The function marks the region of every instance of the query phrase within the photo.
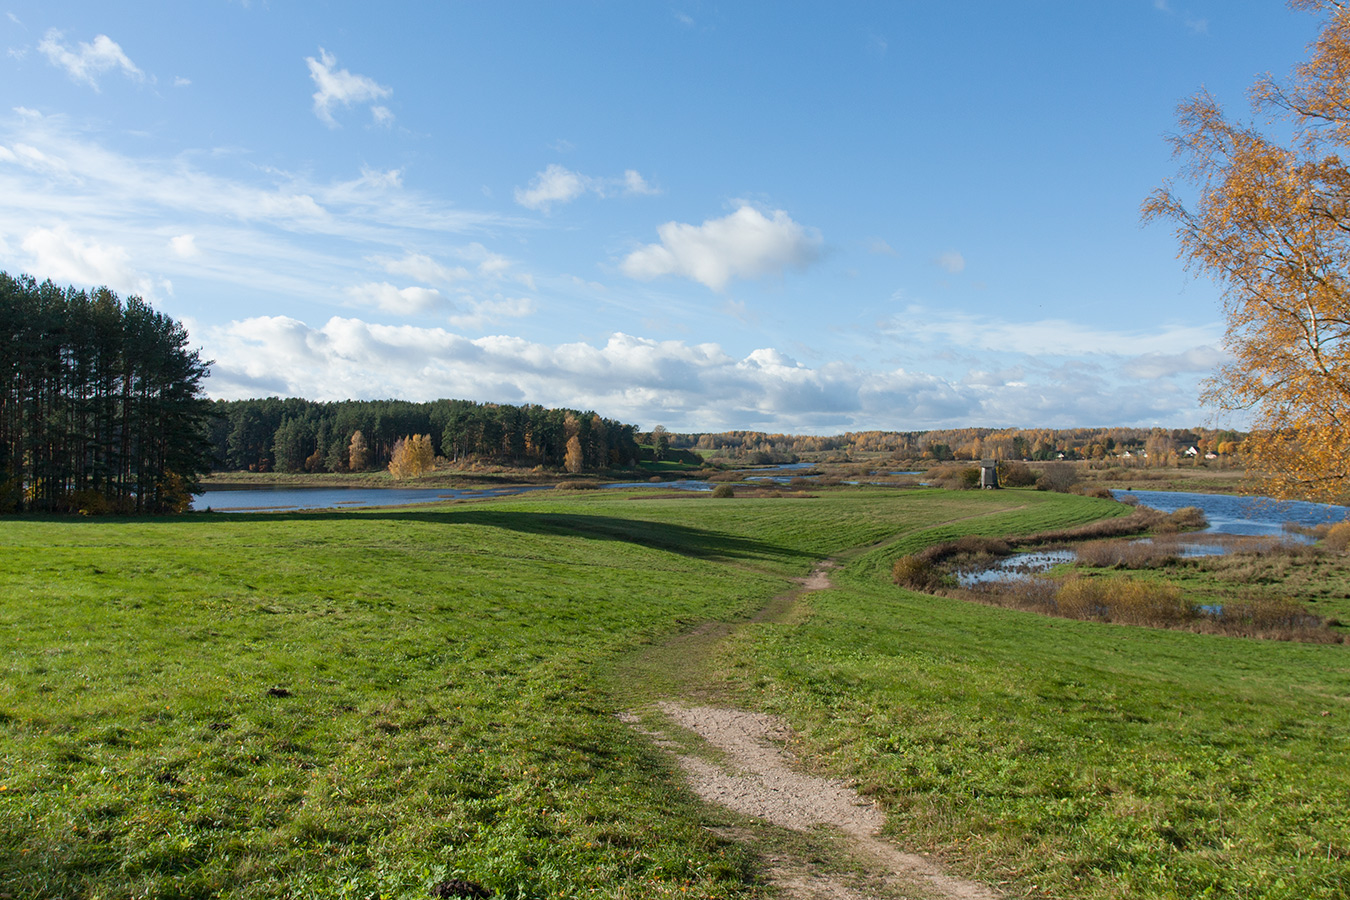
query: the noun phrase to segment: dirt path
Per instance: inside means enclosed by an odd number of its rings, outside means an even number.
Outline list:
[[[662,701],[657,708],[670,723],[695,734],[720,753],[726,764],[719,765],[691,753],[676,753],[692,789],[704,799],[748,817],[797,832],[809,832],[825,826],[845,838],[845,858],[822,867],[815,853],[809,859],[778,842],[768,841],[770,850],[761,851],[770,881],[792,900],[875,900],[879,898],[925,898],[929,900],[999,900],[1000,895],[987,886],[949,876],[928,858],[900,851],[878,835],[885,823],[884,813],[844,783],[801,773],[786,747],[793,735],[787,725],[774,717],[736,709]],[[802,584],[802,588],[776,600],[770,607],[780,616],[806,591],[829,589],[832,561],[825,561]],[[757,845],[764,842],[752,830],[732,829],[727,836]],[[663,732],[649,732],[661,746],[673,749],[680,747]],[[725,636],[731,626],[721,626],[719,637]]]

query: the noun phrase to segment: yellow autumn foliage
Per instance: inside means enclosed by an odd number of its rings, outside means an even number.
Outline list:
[[[1189,206],[1171,183],[1154,192],[1144,205],[1144,218],[1174,221],[1183,259],[1223,286],[1230,360],[1209,379],[1203,398],[1223,409],[1249,414],[1252,433],[1240,450],[1271,494],[1340,501],[1350,495],[1350,171],[1342,160],[1350,145],[1350,9],[1330,0],[1295,0],[1290,6],[1323,13],[1327,21],[1308,61],[1296,67],[1287,86],[1264,77],[1250,91],[1254,114],[1271,127],[1295,135],[1285,143],[1270,137],[1256,126],[1230,120],[1210,94],[1201,93],[1179,107],[1179,132],[1171,139],[1183,164],[1183,180],[1199,193]]]
[[[422,434],[399,439],[394,445],[389,465],[390,474],[397,480],[417,477],[434,468],[434,451],[430,435]]]

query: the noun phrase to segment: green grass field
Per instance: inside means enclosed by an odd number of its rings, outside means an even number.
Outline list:
[[[672,688],[631,660],[704,622],[745,620],[826,556],[843,558],[834,590],[812,594],[796,616],[737,629],[711,659],[667,659],[738,702],[785,713],[823,769],[846,775],[887,805],[895,833],[1018,897],[1344,897],[1350,889],[1350,775],[1345,770],[1350,664],[1345,647],[1278,644],[1054,620],[904,592],[888,583],[893,558],[955,535],[1042,531],[1124,511],[1110,502],[1022,491],[948,493],[854,488],[804,498],[715,500],[588,492],[431,508],[142,520],[0,520],[0,898],[279,897],[424,898],[437,880],[461,875],[505,897],[756,897],[766,895],[752,853],[704,828],[729,816],[696,802],[665,755],[615,716]]]

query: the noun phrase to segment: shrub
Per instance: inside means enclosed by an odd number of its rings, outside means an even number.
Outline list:
[[[943,578],[941,573],[931,561],[918,556],[899,557],[893,564],[893,582],[900,586],[922,591],[932,591],[941,585]]]
[[[731,484],[727,484],[723,483],[718,485],[712,490],[712,498],[735,498],[735,491]]]
[[[1350,545],[1350,521],[1337,523],[1329,528],[1323,541],[1323,547],[1334,552],[1344,552]]]
[[[1177,626],[1192,617],[1191,607],[1182,599],[1180,590],[1172,585],[1125,579],[1073,578],[1063,583],[1055,599],[1058,614],[1065,617],[1160,627]]]
[[[1059,462],[1047,464],[1042,471],[1036,482],[1036,489],[1044,491],[1069,492],[1079,481],[1078,471],[1071,464]]]
[[[998,471],[1000,484],[1006,487],[1025,487],[1034,485],[1037,479],[1036,475],[1029,466],[1022,462],[1011,462],[1000,465]]]
[[[1153,568],[1175,562],[1179,556],[1175,547],[1155,542],[1113,540],[1090,541],[1076,548],[1078,564],[1094,568],[1112,568],[1135,569]]]
[[[932,545],[921,550],[916,556],[932,564],[937,564],[956,557],[970,558],[975,557],[1001,557],[1009,555],[1011,548],[1006,540],[975,535],[967,535],[955,540]]]
[[[1168,521],[1182,528],[1204,529],[1210,525],[1203,511],[1197,507],[1190,506],[1181,508],[1168,515]]]
[[[929,473],[934,475],[933,482],[935,486],[950,490],[968,490],[978,488],[980,481],[980,468],[975,466],[959,467],[948,466],[933,470]]]

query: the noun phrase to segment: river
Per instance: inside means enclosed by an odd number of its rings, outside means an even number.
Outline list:
[[[1297,501],[1281,501],[1266,497],[1243,497],[1230,495],[1138,490],[1117,490],[1112,493],[1118,499],[1133,497],[1142,505],[1170,513],[1185,507],[1197,507],[1203,511],[1210,524],[1201,534],[1280,537],[1293,541],[1306,541],[1311,539],[1285,530],[1286,523],[1306,527],[1343,521],[1350,517],[1350,507]],[[1076,559],[1076,553],[1070,549],[1014,554],[985,569],[960,573],[959,581],[964,586],[990,581],[1032,575]],[[1178,552],[1184,556],[1210,555],[1227,552],[1221,543],[1178,543]]]

